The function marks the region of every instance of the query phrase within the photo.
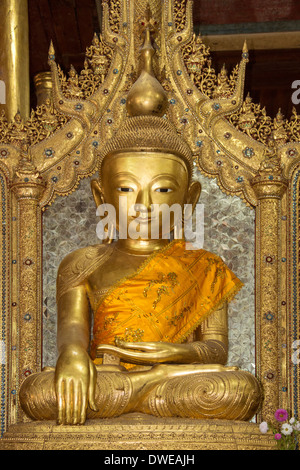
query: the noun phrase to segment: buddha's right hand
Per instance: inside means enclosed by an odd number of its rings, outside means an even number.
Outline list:
[[[85,423],[88,404],[92,410],[97,411],[95,403],[95,390],[97,375],[96,368],[93,362],[84,348],[77,345],[68,345],[61,353],[57,362],[55,374],[55,382],[58,410],[58,424],[83,424]]]

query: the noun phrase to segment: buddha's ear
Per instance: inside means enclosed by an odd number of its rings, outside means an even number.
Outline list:
[[[187,204],[191,204],[193,206],[192,207],[193,212],[197,203],[198,203],[201,192],[201,186],[200,182],[196,181],[195,181],[191,183],[188,189],[187,200]]]
[[[104,198],[102,189],[98,180],[94,179],[91,182],[91,188],[94,200],[97,208],[101,205],[104,204]]]

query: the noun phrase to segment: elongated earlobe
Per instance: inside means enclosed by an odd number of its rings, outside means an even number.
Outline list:
[[[201,191],[201,186],[200,182],[196,181],[195,181],[191,183],[188,190],[187,200],[187,204],[191,204],[192,206],[192,210],[194,210],[196,205],[198,202],[200,197]]]
[[[104,204],[104,198],[102,189],[98,180],[94,179],[91,182],[91,188],[94,200],[97,208],[101,205]]]
[[[100,206],[105,204],[105,201],[101,186],[98,180],[95,179],[91,181],[91,189],[96,206],[97,210]],[[99,237],[102,241],[103,243],[108,244],[112,243],[116,237],[116,233],[115,224],[116,223],[112,222],[110,223],[104,227],[104,232],[106,233],[106,237],[103,238],[103,236]],[[114,219],[115,221],[115,216]]]

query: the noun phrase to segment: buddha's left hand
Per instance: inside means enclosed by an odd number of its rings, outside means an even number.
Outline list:
[[[199,362],[199,358],[194,350],[187,344],[175,344],[164,342],[126,342],[116,339],[116,346],[110,345],[99,345],[97,348],[97,357],[105,353],[113,354],[121,358],[125,362],[131,362],[137,364],[173,363],[182,364],[187,364]]]

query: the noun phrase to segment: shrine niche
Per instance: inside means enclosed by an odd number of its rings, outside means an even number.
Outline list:
[[[103,148],[117,133],[126,120],[128,95],[141,74],[140,52],[146,24],[154,39],[153,70],[167,97],[167,107],[163,119],[172,124],[191,150],[196,181],[201,181],[203,194],[200,199],[212,216],[206,219],[206,248],[220,255],[245,284],[229,311],[230,345],[228,362],[256,376],[263,389],[264,399],[257,415],[257,421],[272,421],[276,408],[288,408],[297,416],[299,405],[299,369],[293,355],[298,334],[298,225],[299,141],[300,119],[295,110],[289,121],[279,112],[273,120],[249,95],[244,97],[244,82],[249,55],[246,43],[241,45],[241,61],[232,71],[226,71],[226,64],[219,74],[214,70],[209,51],[201,37],[193,33],[191,2],[170,0],[165,2],[115,1],[103,2],[103,35],[95,35],[79,74],[73,67],[65,74],[55,60],[55,44],[50,45],[49,58],[52,80],[52,96],[37,107],[25,122],[18,113],[10,122],[3,113],[0,118],[0,155],[2,191],[2,312],[1,328],[6,360],[2,364],[1,447],[6,448],[109,448],[136,449],[138,441],[141,449],[171,449],[175,439],[177,449],[232,448],[273,448],[271,435],[261,435],[256,423],[223,420],[189,420],[185,418],[156,418],[133,413],[101,422],[88,420],[82,429],[68,425],[64,430],[53,421],[30,421],[20,406],[19,391],[26,378],[56,364],[55,335],[55,280],[58,264],[67,253],[78,247],[96,244],[95,227],[97,220],[89,187],[91,178],[98,172]],[[82,236],[83,229],[91,232],[88,239]],[[82,215],[72,223],[75,211]],[[70,218],[69,232],[63,225]],[[88,221],[94,212],[92,230]],[[243,324],[245,328],[241,336],[236,337]],[[242,347],[234,346],[240,339]]]

